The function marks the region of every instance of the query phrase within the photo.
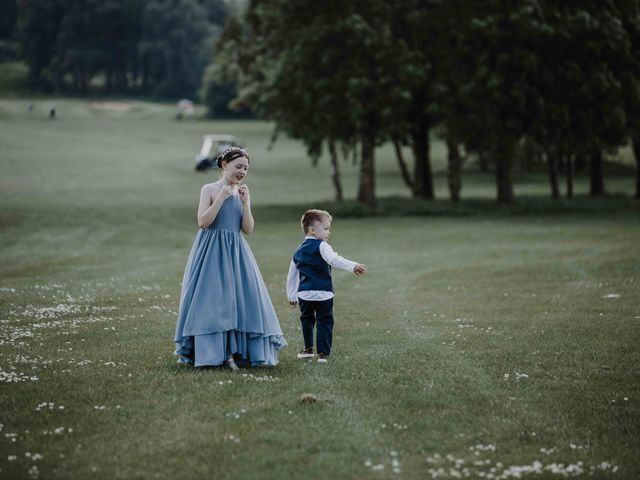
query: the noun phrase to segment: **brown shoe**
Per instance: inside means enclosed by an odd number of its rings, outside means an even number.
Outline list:
[[[327,363],[328,361],[328,355],[327,355],[324,353],[319,353],[317,360],[318,363]]]
[[[312,358],[315,356],[313,352],[313,347],[306,349],[299,350],[301,351],[297,354],[297,359],[303,359]]]

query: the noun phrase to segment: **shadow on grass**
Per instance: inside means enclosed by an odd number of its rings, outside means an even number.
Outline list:
[[[494,199],[482,198],[463,199],[457,205],[446,198],[428,201],[404,197],[379,197],[376,208],[370,209],[353,200],[341,202],[323,201],[294,203],[285,205],[277,204],[252,205],[252,209],[257,222],[297,222],[305,210],[314,208],[327,210],[337,218],[433,217],[452,218],[471,218],[505,220],[516,217],[550,217],[554,216],[596,219],[617,218],[628,218],[632,221],[640,220],[640,200],[626,195],[608,195],[596,198],[581,194],[571,199],[562,198],[554,200],[545,196],[528,196],[520,195],[512,205],[500,205]],[[195,225],[193,207],[181,205],[166,205],[159,209],[141,205],[122,204],[118,205],[60,205],[52,202],[39,206],[37,210],[30,206],[14,207],[9,211],[0,212],[0,232],[14,230],[15,238],[6,237],[7,241],[18,241],[24,233],[38,231],[53,226],[57,228],[82,227],[88,232],[117,232],[124,231],[127,236],[133,233],[126,228],[150,228],[157,234],[165,227],[183,228],[177,224]]]

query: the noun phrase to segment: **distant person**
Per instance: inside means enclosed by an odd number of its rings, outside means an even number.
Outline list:
[[[175,336],[178,363],[199,367],[224,365],[233,370],[238,370],[237,363],[246,366],[273,366],[278,363],[277,352],[287,345],[267,290],[251,250],[241,233],[250,234],[254,227],[248,186],[242,183],[249,169],[250,159],[245,150],[234,147],[225,150],[215,159],[222,175],[219,180],[202,186],[197,218],[200,229],[195,238],[185,269]]]
[[[304,347],[297,355],[298,359],[314,358],[314,326],[316,330],[317,363],[326,363],[331,352],[334,321],[333,312],[333,299],[334,295],[331,274],[331,267],[339,268],[360,276],[366,273],[366,266],[349,260],[337,254],[328,243],[332,218],[327,211],[313,209],[305,212],[301,219],[301,226],[305,236],[303,241],[293,255],[288,274],[286,287],[289,305],[299,304]]]
[[[54,106],[53,105],[50,109],[49,114],[49,118],[51,119],[55,119],[56,117],[56,107]]]

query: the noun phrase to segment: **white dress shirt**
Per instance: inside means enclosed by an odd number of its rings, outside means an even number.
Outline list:
[[[308,301],[323,301],[334,297],[334,293],[330,291],[314,290],[298,292],[299,282],[299,272],[293,260],[290,263],[286,287],[288,300],[291,302],[296,302],[300,299]],[[320,253],[322,257],[327,263],[333,267],[352,272],[357,264],[357,263],[344,258],[334,251],[330,245],[326,241],[322,241],[319,248]],[[316,238],[312,236],[306,236],[305,239]]]

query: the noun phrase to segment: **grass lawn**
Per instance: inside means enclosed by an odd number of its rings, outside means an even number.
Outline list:
[[[5,98],[0,103],[0,478],[95,479],[162,478],[270,479],[297,478],[376,479],[566,477],[633,479],[640,477],[640,308],[639,203],[629,197],[635,180],[629,175],[607,175],[606,188],[620,194],[594,200],[586,198],[587,179],[576,179],[577,199],[552,203],[544,175],[519,176],[516,182],[517,206],[497,208],[492,177],[473,172],[465,173],[462,205],[453,208],[445,199],[426,203],[409,201],[388,146],[377,151],[380,216],[366,216],[350,201],[344,207],[333,204],[328,160],[312,170],[300,144],[282,138],[269,151],[270,126],[262,122],[173,121],[173,106],[132,101],[126,109],[110,110],[96,100]],[[173,356],[173,336],[184,264],[197,229],[195,217],[200,186],[217,175],[192,170],[202,134],[218,132],[240,135],[253,155],[249,177],[257,229],[249,238],[290,346],[281,352],[278,368],[231,371],[179,368]],[[368,264],[369,273],[364,279],[336,271],[334,351],[327,366],[295,359],[302,340],[296,311],[287,305],[284,286],[290,256],[301,238],[297,219],[310,206],[326,206],[334,213],[332,244],[343,256]],[[436,142],[434,153],[438,197],[446,198],[445,150]],[[345,190],[352,199],[357,185],[357,166],[343,163]],[[55,102],[58,119],[50,121],[46,112]]]

